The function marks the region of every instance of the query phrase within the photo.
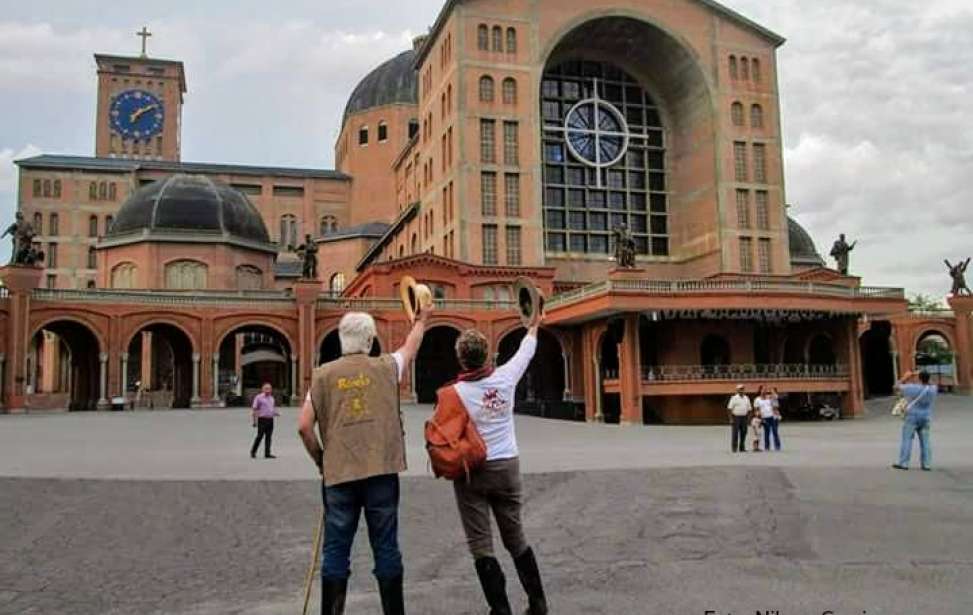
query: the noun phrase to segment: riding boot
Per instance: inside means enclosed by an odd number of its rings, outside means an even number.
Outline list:
[[[405,615],[404,605],[403,584],[403,577],[401,575],[390,579],[378,579],[379,590],[381,599],[383,615]]]
[[[495,557],[483,557],[476,559],[475,564],[476,571],[490,610],[490,615],[513,615],[505,588],[505,577],[498,561]]]
[[[547,603],[538,566],[533,550],[529,547],[525,552],[514,560],[521,583],[528,597],[529,608],[524,615],[547,615],[548,611]]]
[[[344,613],[348,579],[334,579],[322,578],[322,586],[321,615],[343,615]]]

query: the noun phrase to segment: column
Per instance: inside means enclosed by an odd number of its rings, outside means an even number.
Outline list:
[[[212,391],[212,398],[214,403],[218,404],[220,400],[219,393],[219,382],[220,360],[220,355],[218,351],[212,355],[212,369],[213,373],[212,382],[213,386]]]
[[[234,339],[234,363],[235,387],[234,392],[236,396],[243,396],[243,386],[242,381],[243,377],[242,366],[242,351],[244,344],[244,334],[240,333],[236,333]]]
[[[201,355],[195,352],[192,356],[193,367],[192,365],[192,392],[191,405],[195,407],[199,405],[201,400],[199,396],[200,372],[200,367]]]
[[[948,302],[954,311],[956,325],[956,340],[957,348],[953,349],[956,363],[956,389],[958,393],[965,395],[973,394],[973,335],[973,326],[971,326],[971,314],[973,314],[973,297],[951,297]]]
[[[570,357],[569,353],[565,352],[563,356],[564,372],[564,382],[563,401],[569,401],[571,396],[571,390]]]
[[[111,407],[107,395],[107,369],[109,357],[109,353],[100,353],[99,357],[100,371],[100,376],[99,380],[100,388],[100,396],[98,402],[98,409],[106,409]]]
[[[846,328],[847,344],[847,357],[849,370],[850,388],[848,396],[849,406],[847,410],[843,410],[843,417],[849,417],[853,418],[860,417],[864,414],[864,391],[862,375],[857,321],[850,319]]]
[[[619,347],[619,371],[620,387],[621,425],[633,425],[642,423],[642,402],[639,327],[639,314],[625,314],[624,319],[624,335]]]
[[[153,378],[153,334],[149,331],[143,331],[142,334],[141,379],[142,389],[145,391],[150,391],[154,389],[156,385]]]
[[[602,376],[600,358],[597,351],[592,356],[594,367],[594,390],[595,412],[594,421],[597,423],[604,423],[604,418],[602,406],[603,391]]]
[[[301,392],[298,381],[299,367],[299,360],[297,356],[291,355],[291,398],[290,402],[292,406],[298,406],[301,402]]]
[[[3,394],[5,382],[5,354],[0,352],[0,410],[4,410],[4,396]]]
[[[120,353],[121,375],[120,381],[121,383],[121,396],[127,399],[128,381],[128,362],[129,356],[127,352]]]

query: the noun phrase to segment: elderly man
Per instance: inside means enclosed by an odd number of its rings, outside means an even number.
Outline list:
[[[322,615],[343,615],[350,568],[350,555],[360,515],[364,512],[375,563],[373,573],[378,583],[383,611],[387,615],[404,614],[403,567],[398,542],[399,473],[406,469],[404,434],[398,395],[399,382],[410,366],[422,342],[429,310],[422,310],[402,347],[390,355],[369,357],[376,334],[374,319],[365,313],[349,313],[341,320],[338,330],[343,357],[315,370],[310,391],[302,409],[299,421],[299,432],[309,454],[322,473],[325,515],[325,533],[322,562]],[[313,428],[317,423],[320,439]]]
[[[262,387],[261,393],[255,396],[252,406],[252,424],[257,430],[257,434],[250,451],[251,458],[255,458],[262,439],[264,442],[264,458],[273,459],[277,457],[271,453],[271,447],[275,418],[279,415],[272,392],[272,387],[271,383],[265,383]]]
[[[746,447],[745,442],[748,429],[748,417],[753,408],[750,399],[744,393],[744,386],[742,384],[736,386],[736,394],[731,397],[726,408],[730,411],[731,430],[732,428],[731,441],[732,452],[746,452]]]

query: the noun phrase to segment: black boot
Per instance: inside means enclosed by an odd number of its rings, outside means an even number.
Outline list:
[[[383,615],[405,615],[403,589],[403,578],[401,575],[391,579],[378,579]]]
[[[321,615],[344,615],[347,586],[347,579],[340,580],[334,579],[322,578],[322,588]]]
[[[493,557],[484,557],[475,560],[475,567],[485,596],[490,609],[490,615],[513,615],[508,599],[505,586],[505,577],[497,559]]]
[[[533,550],[529,547],[525,552],[514,560],[521,583],[528,596],[529,608],[524,615],[547,615],[548,609],[542,582],[537,562]]]

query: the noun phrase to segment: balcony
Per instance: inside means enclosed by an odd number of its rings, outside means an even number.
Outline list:
[[[842,392],[850,390],[851,374],[849,365],[767,364],[735,364],[731,365],[678,365],[644,366],[642,370],[641,385],[642,396],[653,396],[730,395],[738,383],[750,384],[747,388],[748,393],[754,393],[759,385],[776,388],[780,392]],[[618,371],[607,370],[602,373],[605,393],[619,393],[621,388]]]

